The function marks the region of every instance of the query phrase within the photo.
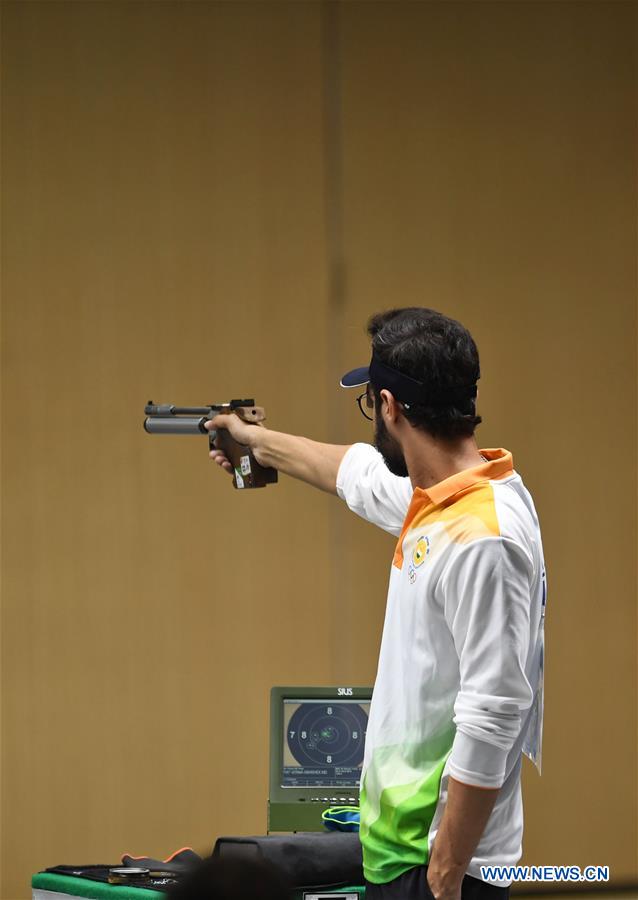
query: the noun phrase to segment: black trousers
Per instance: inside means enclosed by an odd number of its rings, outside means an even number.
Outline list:
[[[374,884],[366,881],[365,900],[434,900],[426,880],[427,866],[419,866],[409,870],[397,878],[385,884]],[[461,900],[509,900],[509,887],[502,887],[494,886],[468,875],[463,878]]]

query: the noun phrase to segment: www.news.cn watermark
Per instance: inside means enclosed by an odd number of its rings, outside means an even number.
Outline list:
[[[578,866],[482,866],[481,871],[481,879],[490,882],[508,881],[517,882],[609,882],[609,866],[589,866],[582,868]]]

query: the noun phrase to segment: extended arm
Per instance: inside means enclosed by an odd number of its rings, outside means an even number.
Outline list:
[[[264,466],[270,466],[283,473],[330,493],[337,494],[336,480],[340,465],[349,445],[335,445],[313,441],[304,437],[277,432],[264,427],[248,425],[235,416],[217,416],[206,425],[210,429],[226,428],[237,441],[250,447],[257,461]],[[212,450],[209,456],[230,473],[233,467],[220,450]]]
[[[338,495],[356,514],[396,536],[400,533],[413,492],[410,479],[394,476],[387,468],[380,454],[370,444],[335,445],[313,441],[307,438],[274,431],[261,426],[249,425],[232,415],[217,416],[207,424],[208,429],[227,428],[236,440],[250,447],[257,461],[323,490]],[[232,472],[232,466],[220,450],[212,450],[210,456],[227,471]]]

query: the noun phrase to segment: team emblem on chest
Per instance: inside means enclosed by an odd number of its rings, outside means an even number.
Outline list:
[[[415,582],[417,574],[417,570],[424,562],[430,551],[430,541],[428,537],[423,535],[417,538],[412,554],[412,558],[408,570],[409,581],[412,585]]]

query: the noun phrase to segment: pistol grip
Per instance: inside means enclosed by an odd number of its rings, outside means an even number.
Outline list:
[[[218,429],[216,435],[216,445],[218,449],[222,450],[233,466],[233,484],[236,489],[241,489],[263,487],[267,484],[278,482],[278,474],[276,470],[270,467],[263,467],[258,463],[249,447],[237,442],[226,429]]]

